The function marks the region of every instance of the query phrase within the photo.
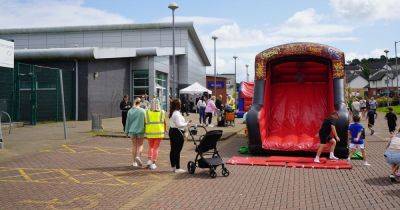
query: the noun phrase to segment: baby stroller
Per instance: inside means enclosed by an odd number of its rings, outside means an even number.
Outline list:
[[[224,163],[216,148],[217,142],[222,136],[222,130],[207,131],[205,127],[201,126],[194,125],[189,127],[189,133],[196,147],[195,151],[197,152],[196,157],[194,161],[189,161],[187,165],[188,171],[190,174],[194,174],[196,167],[203,168],[209,168],[209,174],[211,178],[216,178],[217,176],[216,170],[218,166],[222,165],[222,175],[225,177],[229,176],[229,170],[226,168]],[[199,127],[203,128],[206,132],[205,135],[199,136],[199,145],[194,137],[198,132],[197,128]]]

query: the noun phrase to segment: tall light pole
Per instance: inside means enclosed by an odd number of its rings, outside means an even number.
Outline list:
[[[397,43],[400,43],[400,41],[395,41],[395,59],[396,75],[396,96],[398,99],[399,95],[399,73],[398,69],[397,56]]]
[[[387,86],[387,90],[388,94],[387,96],[389,99],[390,94],[389,85],[389,78],[390,80],[389,75],[389,70],[390,69],[386,68],[387,84],[386,82]],[[388,54],[389,50],[385,49],[384,51],[386,55],[386,65],[388,65]],[[389,107],[389,101],[387,98],[387,104]]]
[[[246,79],[248,83],[249,81],[249,76],[248,69],[249,65],[248,64],[244,65],[246,66]]]
[[[214,95],[216,95],[216,75],[217,77],[216,70],[216,41],[218,37],[214,35],[215,36],[212,36],[213,41],[214,39]]]
[[[234,81],[235,83],[234,87],[235,87],[234,91],[235,95],[235,102],[236,104],[238,94],[237,93],[237,79],[236,81],[237,75],[237,70],[236,66],[237,58],[238,58],[237,56],[233,56],[234,62],[234,67],[235,77]]]
[[[173,2],[168,5],[168,8],[171,9],[172,13],[172,34],[173,44],[172,42],[173,48],[173,56],[172,71],[172,75],[171,73],[173,83],[172,86],[173,91],[171,92],[174,93],[176,96],[176,92],[175,92],[177,88],[176,87],[175,81],[179,81],[179,74],[177,71],[177,80],[175,80],[175,65],[176,61],[175,48],[175,10],[179,8],[177,4],[178,3]]]

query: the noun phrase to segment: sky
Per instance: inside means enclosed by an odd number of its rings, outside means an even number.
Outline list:
[[[254,75],[254,59],[256,54],[268,48],[281,44],[300,41],[318,42],[339,48],[345,52],[347,61],[355,58],[380,57],[385,49],[389,50],[389,57],[394,57],[394,41],[400,41],[400,0],[176,0],[179,7],[176,11],[176,21],[193,21],[198,34],[205,48],[211,62],[214,63],[212,35],[217,35],[217,73],[234,73],[234,55],[238,56],[237,67],[239,81],[246,80],[245,65],[249,64],[250,80]],[[165,0],[0,0],[0,28],[42,27],[47,26],[88,25],[132,23],[171,22],[171,12],[167,7],[171,1]],[[207,73],[213,73],[213,66],[207,68]]]

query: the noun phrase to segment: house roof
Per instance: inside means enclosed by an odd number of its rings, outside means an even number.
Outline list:
[[[356,65],[345,65],[345,71],[356,70],[361,70],[360,66]]]
[[[144,24],[123,24],[103,25],[81,26],[74,26],[52,27],[23,28],[0,29],[0,35],[7,34],[39,33],[64,32],[80,32],[84,31],[113,30],[121,30],[144,29],[157,29],[172,28],[172,23],[148,23]],[[196,48],[203,62],[207,66],[211,66],[211,63],[201,42],[194,27],[193,22],[178,22],[174,24],[176,28],[187,28],[190,37],[193,41]]]

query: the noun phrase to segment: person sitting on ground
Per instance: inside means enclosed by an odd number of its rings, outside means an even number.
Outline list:
[[[377,119],[377,113],[373,110],[368,110],[367,116],[368,122],[368,127],[370,131],[370,134],[373,135],[375,131],[374,132],[373,126],[374,128],[375,119]]]
[[[396,176],[400,176],[399,172],[398,174],[400,163],[400,129],[397,134],[392,137],[388,143],[386,150],[384,154],[386,161],[391,167],[391,173],[389,176],[390,180],[393,182],[397,181],[396,180]]]
[[[358,148],[359,150],[360,148],[363,158],[364,162],[364,166],[368,166],[371,165],[367,162],[365,148],[365,131],[363,127],[360,122],[360,116],[358,115],[354,115],[353,117],[353,121],[354,122],[349,125],[348,132],[350,139],[349,150],[350,148],[349,154],[348,161],[350,161],[352,156]]]
[[[396,131],[397,122],[396,124],[397,120],[397,117],[395,113],[393,112],[393,108],[391,107],[388,108],[389,112],[385,115],[385,119],[387,120],[388,127],[390,134],[394,134],[395,129]]]
[[[145,110],[140,107],[141,100],[138,97],[134,102],[134,106],[128,111],[125,132],[130,138],[131,136],[132,144],[132,151],[133,161],[132,165],[135,167],[142,166],[141,156],[143,148],[144,135],[145,131]]]
[[[336,160],[338,160],[338,158],[334,156],[334,151],[336,146],[336,142],[337,142],[341,141],[337,134],[335,126],[336,122],[338,118],[339,117],[337,112],[334,112],[330,114],[330,116],[325,119],[324,120],[321,127],[319,131],[320,144],[317,151],[316,157],[314,158],[314,162],[316,163],[320,163],[320,156],[324,148],[327,143],[331,143],[329,159]],[[332,136],[333,133],[333,138]]]
[[[148,151],[148,160],[147,164],[150,170],[154,170],[157,168],[156,163],[158,155],[159,147],[161,140],[164,139],[166,130],[166,123],[165,112],[160,108],[160,104],[157,98],[154,98],[151,103],[150,109],[146,110],[145,125],[145,131],[146,137],[148,141],[149,146]]]

